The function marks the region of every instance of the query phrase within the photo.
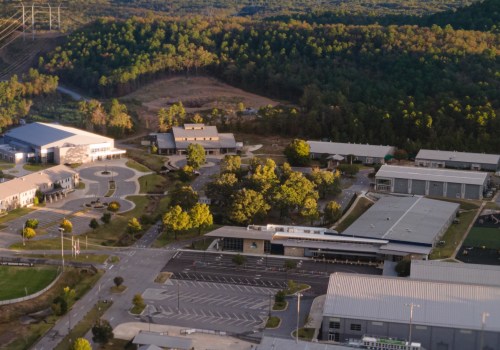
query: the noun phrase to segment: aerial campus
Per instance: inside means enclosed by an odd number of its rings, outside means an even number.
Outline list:
[[[448,0],[294,1],[172,0],[168,2],[115,0],[59,2],[39,1],[29,4],[0,1],[0,349],[71,350],[111,349],[332,350],[500,350],[500,136],[500,34],[498,30],[500,2]]]

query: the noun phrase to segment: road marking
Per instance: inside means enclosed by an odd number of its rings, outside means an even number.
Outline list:
[[[109,268],[110,271],[114,266],[115,265],[111,265]]]

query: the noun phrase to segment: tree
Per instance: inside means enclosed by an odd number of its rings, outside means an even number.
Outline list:
[[[197,192],[193,190],[192,186],[179,186],[171,192],[171,200],[170,205],[173,206],[178,205],[184,210],[188,210],[192,208],[198,201],[199,197]]]
[[[231,173],[238,174],[241,170],[241,157],[237,155],[225,155],[225,156],[222,160],[220,165],[221,173]]]
[[[116,286],[117,287],[118,287],[123,284],[124,280],[124,278],[120,276],[115,276],[117,277],[114,277],[113,281]]]
[[[177,233],[189,229],[191,226],[191,221],[188,213],[182,210],[180,206],[176,205],[169,208],[169,209],[164,215],[162,219],[164,225],[167,231],[174,231],[175,240],[177,240]]]
[[[68,303],[67,302],[62,296],[57,296],[53,301],[51,305],[51,308],[54,314],[58,316],[64,315],[67,311],[68,307]]]
[[[181,101],[172,105],[168,109],[162,108],[158,111],[159,132],[165,132],[169,131],[172,127],[183,123],[186,115],[186,111]]]
[[[193,117],[192,118],[192,122],[196,124],[202,124],[204,122],[203,119],[199,113],[195,113]]]
[[[185,182],[189,181],[193,178],[194,172],[194,170],[192,166],[186,165],[183,167],[182,167],[179,173],[179,178],[180,180]]]
[[[202,145],[193,143],[190,143],[187,149],[187,164],[196,170],[198,169],[205,163],[206,159],[206,155],[205,150]]]
[[[197,203],[189,210],[189,214],[191,221],[191,228],[198,228],[198,234],[201,234],[201,230],[213,225],[213,217],[207,204]]]
[[[153,154],[157,154],[158,152],[158,146],[157,148],[156,144],[152,144],[151,147],[151,153]]]
[[[295,139],[285,148],[285,154],[288,160],[292,165],[297,166],[304,166],[309,164],[310,146],[306,141],[299,139]]]
[[[84,338],[77,338],[71,347],[71,350],[92,350],[92,348],[90,342]]]
[[[58,226],[64,230],[64,233],[71,233],[73,228],[73,226],[71,222],[67,219],[63,219],[60,224],[60,225]]]
[[[135,294],[132,300],[133,305],[137,308],[144,308],[145,304],[144,300],[141,294]]]
[[[29,227],[25,227],[23,230],[23,235],[28,241],[36,236],[36,232],[33,228]]]
[[[132,130],[133,124],[130,115],[128,115],[127,108],[124,104],[120,104],[117,99],[113,99],[110,105],[108,126],[110,130],[116,136],[122,136]]]
[[[397,149],[394,154],[394,158],[400,162],[402,160],[407,160],[408,158],[408,154],[406,150],[402,149]]]
[[[338,203],[334,201],[329,201],[331,202],[328,202],[324,209],[323,214],[324,219],[327,224],[331,224],[335,222],[341,217],[342,213],[341,207]]]
[[[98,221],[94,218],[90,220],[89,226],[92,230],[96,230],[99,226],[99,225]]]
[[[27,228],[37,229],[39,224],[39,221],[37,219],[33,218],[29,219],[27,219],[24,226]]]
[[[300,211],[300,215],[304,218],[310,221],[311,225],[313,225],[314,221],[318,219],[320,215],[318,208],[316,199],[309,197],[307,198],[306,198],[302,207]]]
[[[113,329],[108,321],[99,319],[94,325],[92,328],[92,332],[93,336],[92,340],[96,343],[105,344],[107,343],[114,338]]]
[[[219,176],[212,182],[207,184],[206,194],[213,202],[217,202],[223,209],[229,204],[232,195],[236,190],[238,183],[238,179],[236,175],[232,173],[224,173]]]
[[[406,277],[410,275],[411,267],[411,260],[407,259],[402,259],[404,260],[399,261],[396,266],[395,269],[399,277]]]
[[[109,203],[107,209],[108,210],[114,213],[118,212],[119,211],[121,207],[120,203],[116,201],[113,201]]]
[[[274,194],[274,201],[280,209],[281,216],[288,216],[291,211],[302,209],[307,198],[312,198],[316,201],[319,197],[314,184],[306,178],[299,172],[292,172],[287,180],[277,188]]]
[[[325,198],[327,194],[336,194],[341,192],[340,184],[340,173],[337,171],[334,172],[315,169],[314,168],[311,174],[311,179],[315,185],[321,198]]]
[[[257,164],[250,177],[250,182],[252,187],[258,192],[262,193],[264,195],[278,183],[278,178],[276,172],[276,163],[271,159],[266,159],[265,164]]]
[[[109,213],[103,213],[102,218],[101,216],[101,220],[104,224],[108,224],[111,220],[111,214]]]
[[[232,259],[233,263],[239,266],[243,265],[246,261],[246,257],[240,254],[236,254],[238,255],[234,255]]]
[[[286,295],[284,291],[283,290],[279,290],[275,295],[275,302],[277,303],[281,303],[285,302],[285,299]]]
[[[337,170],[344,174],[345,176],[354,177],[359,171],[359,166],[356,164],[340,164],[337,168]]]
[[[263,216],[267,213],[270,208],[269,204],[265,200],[262,194],[250,189],[241,189],[234,196],[231,208],[230,209],[229,217],[231,220],[240,224],[251,224],[256,217]]]
[[[128,221],[127,228],[128,232],[135,238],[135,234],[141,231],[142,229],[142,227],[140,223],[137,218],[133,217]]]

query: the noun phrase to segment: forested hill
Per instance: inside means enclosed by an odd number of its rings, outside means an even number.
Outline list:
[[[419,16],[412,14],[402,14],[396,15],[389,13],[376,12],[366,13],[350,9],[348,11],[338,10],[333,11],[311,12],[305,14],[281,15],[270,17],[266,20],[289,22],[293,20],[298,21],[304,21],[308,23],[323,24],[369,25],[372,24],[378,24],[386,26],[391,25],[416,25],[429,27],[436,25],[443,27],[449,25],[456,29],[488,31],[500,32],[500,0],[485,0],[467,6],[436,13],[431,15]]]
[[[427,28],[412,26],[380,26],[312,25],[305,23],[262,22],[235,18],[209,22],[201,17],[182,20],[131,19],[126,21],[102,20],[71,36],[67,44],[46,58],[42,66],[45,71],[59,75],[62,79],[93,92],[108,95],[123,95],[144,83],[171,73],[182,72],[192,74],[203,71],[217,76],[234,85],[301,104],[299,119],[281,115],[279,122],[270,123],[270,131],[315,138],[326,137],[341,141],[393,144],[412,150],[422,146],[445,149],[498,152],[500,145],[499,91],[500,83],[500,34],[437,27]]]

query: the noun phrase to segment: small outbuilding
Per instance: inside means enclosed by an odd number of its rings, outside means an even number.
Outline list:
[[[392,158],[396,149],[392,146],[384,146],[364,144],[331,142],[315,141],[307,141],[310,147],[310,157],[314,159],[318,159],[322,157],[336,157],[331,160],[337,161],[349,158],[354,162],[358,162],[369,165],[374,164],[384,164],[387,158]]]

